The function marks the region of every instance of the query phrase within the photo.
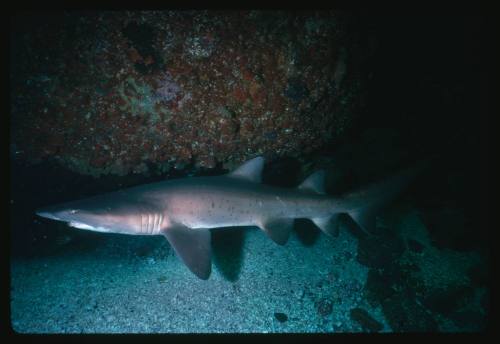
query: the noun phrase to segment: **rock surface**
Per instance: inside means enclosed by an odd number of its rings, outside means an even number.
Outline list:
[[[96,176],[107,174],[147,173],[151,170],[163,172],[189,164],[210,168],[222,163],[232,166],[259,154],[269,158],[304,155],[341,136],[352,122],[360,88],[356,60],[351,59],[355,45],[349,34],[349,16],[335,12],[289,12],[255,11],[229,12],[186,11],[172,12],[149,11],[145,12],[77,12],[15,17],[11,75],[12,93],[12,146],[19,158],[31,163],[51,158],[80,173]]]

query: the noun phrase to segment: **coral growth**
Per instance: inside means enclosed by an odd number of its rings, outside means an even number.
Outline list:
[[[350,47],[344,24],[346,16],[338,13],[241,12],[98,12],[82,16],[72,13],[62,13],[51,19],[40,14],[38,29],[31,31],[26,19],[19,17],[16,23],[20,37],[13,46],[12,91],[12,142],[23,153],[15,157],[32,163],[52,157],[64,165],[84,174],[123,174],[147,170],[144,164],[162,171],[171,167],[189,164],[211,168],[219,162],[230,166],[256,155],[264,155],[271,159],[285,155],[298,157],[307,154],[340,137],[352,122],[360,89],[354,67],[350,66],[345,51]]]

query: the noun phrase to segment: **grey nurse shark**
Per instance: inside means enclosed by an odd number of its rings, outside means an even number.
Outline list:
[[[232,172],[221,176],[182,178],[133,187],[85,199],[39,209],[37,215],[51,219],[68,222],[69,226],[100,232],[140,235],[164,235],[179,257],[195,275],[202,279],[208,279],[211,272],[211,229],[238,226],[257,226],[278,244],[283,245],[287,241],[296,218],[309,218],[327,235],[337,236],[339,214],[348,214],[364,231],[371,232],[374,225],[377,210],[396,196],[417,172],[416,168],[407,169],[395,176],[364,188],[338,196],[327,195],[324,190],[325,171],[315,172],[296,188],[284,188],[261,184],[261,175],[265,161],[261,156],[248,161]]]

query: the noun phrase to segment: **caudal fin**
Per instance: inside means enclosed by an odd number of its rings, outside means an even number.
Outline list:
[[[368,233],[373,233],[375,229],[376,214],[385,206],[398,196],[407,186],[427,165],[429,161],[424,161],[415,166],[404,170],[394,176],[377,183],[372,184],[355,192],[345,195],[342,200],[343,207],[353,220],[360,226],[362,230]]]

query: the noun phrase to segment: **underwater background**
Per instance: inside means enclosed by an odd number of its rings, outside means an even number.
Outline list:
[[[487,221],[488,153],[487,117],[489,98],[488,20],[479,15],[413,15],[336,11],[87,11],[47,12],[13,13],[10,25],[10,119],[9,128],[10,194],[9,198],[10,272],[10,326],[16,333],[241,333],[478,332],[488,329],[490,302],[489,225]],[[224,174],[259,154],[266,158],[263,183],[294,188],[318,168],[327,170],[327,193],[339,194],[387,177],[428,158],[431,165],[378,214],[376,232],[366,236],[346,215],[337,238],[327,237],[308,220],[297,220],[288,244],[279,247],[255,226],[212,231],[213,271],[208,281],[198,279],[179,260],[163,236],[131,236],[83,231],[34,215],[37,208],[165,179]]]

